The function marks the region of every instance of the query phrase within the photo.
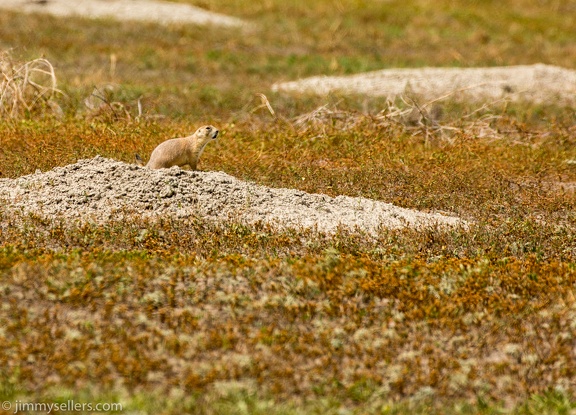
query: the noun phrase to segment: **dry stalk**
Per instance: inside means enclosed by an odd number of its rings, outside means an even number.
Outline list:
[[[294,130],[294,127],[291,122],[281,115],[276,113],[265,94],[259,93],[255,93],[254,95],[259,98],[260,98],[261,104],[254,108],[249,112],[251,114],[261,109],[266,108],[272,116],[275,122],[281,121],[286,124]],[[243,111],[245,111],[250,103],[249,103],[244,107]]]
[[[264,94],[260,93],[256,93],[255,95],[261,99],[262,104],[254,109],[250,112],[254,112],[262,108],[267,108],[271,114],[275,119],[277,118],[276,114],[271,105],[268,99]]]
[[[57,87],[57,81],[53,65],[46,59],[40,58],[21,64],[15,64],[7,52],[2,52],[0,56],[0,117],[12,119],[49,109],[56,115],[61,114],[62,110],[52,99],[56,93],[62,93]]]

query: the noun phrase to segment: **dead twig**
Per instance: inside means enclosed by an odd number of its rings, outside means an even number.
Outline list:
[[[92,93],[90,95],[84,102],[89,111],[88,117],[93,119],[96,118],[112,121],[117,121],[122,120],[131,121],[132,117],[126,105],[117,101],[113,101],[112,97],[114,87],[111,85],[106,85],[103,90],[95,86]],[[138,112],[136,119],[139,120],[142,114],[142,105],[140,99],[139,99],[137,104]],[[99,105],[93,98],[101,102]]]

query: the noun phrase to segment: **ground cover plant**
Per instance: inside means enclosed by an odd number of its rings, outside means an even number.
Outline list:
[[[223,137],[204,153],[199,168],[225,172],[257,183],[336,195],[363,196],[415,209],[450,212],[470,221],[469,229],[383,230],[376,237],[343,231],[331,236],[297,229],[278,232],[265,225],[250,228],[234,222],[215,224],[203,220],[119,221],[98,225],[0,211],[0,394],[3,400],[43,401],[122,402],[126,411],[137,413],[501,413],[570,413],[575,410],[576,314],[574,288],[576,273],[576,120],[573,106],[562,104],[439,102],[435,116],[419,112],[415,103],[358,97],[287,96],[270,92],[272,82],[325,73],[349,73],[392,66],[516,64],[542,62],[574,68],[574,2],[513,1],[504,13],[497,3],[413,2],[298,2],[194,1],[190,3],[258,23],[253,30],[196,27],[173,27],[50,17],[4,12],[0,16],[0,44],[18,64],[43,57],[53,66],[59,92],[51,97],[58,105],[44,105],[1,120],[0,177],[11,178],[101,155],[132,163],[134,153],[148,154],[163,139],[189,132],[201,122],[220,126]]]

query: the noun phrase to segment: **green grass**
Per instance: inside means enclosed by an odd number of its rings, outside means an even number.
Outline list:
[[[553,8],[536,2],[515,1],[504,11],[497,3],[409,2],[387,2],[385,6],[375,2],[317,2],[313,5],[303,2],[239,2],[201,2],[205,6],[243,17],[257,25],[255,29],[245,32],[235,29],[210,30],[192,25],[176,28],[164,28],[153,24],[119,23],[108,20],[69,19],[63,26],[56,17],[28,16],[6,12],[0,17],[0,46],[15,49],[16,55],[31,59],[43,55],[56,65],[62,88],[70,95],[68,111],[74,113],[80,100],[91,93],[94,85],[116,83],[132,104],[140,96],[146,111],[198,121],[209,116],[227,120],[249,103],[254,93],[267,91],[273,82],[318,74],[343,74],[390,67],[508,65],[540,62],[573,67],[574,46],[571,40],[575,23],[570,3]],[[111,54],[117,58],[116,70],[111,74]],[[211,95],[212,99],[203,99],[205,94]],[[316,99],[315,104],[325,103]]]
[[[147,222],[139,219],[96,226],[0,212],[0,399],[13,401],[121,402],[129,413],[269,414],[398,414],[402,413],[495,414],[573,413],[575,406],[574,314],[576,171],[575,111],[571,106],[497,103],[464,119],[480,105],[445,101],[440,123],[454,128],[443,133],[380,117],[388,105],[382,98],[291,96],[270,92],[273,82],[320,74],[345,74],[390,67],[505,65],[541,62],[574,68],[574,2],[512,1],[504,9],[499,2],[449,2],[279,1],[207,0],[189,3],[244,18],[257,26],[249,30],[157,26],[7,13],[0,14],[0,47],[11,48],[15,61],[45,56],[54,66],[62,94],[55,98],[65,114],[60,120],[41,110],[0,122],[0,174],[12,178],[100,155],[132,163],[134,153],[147,154],[162,140],[192,131],[198,124],[213,123],[222,129],[222,138],[203,153],[200,169],[218,170],[265,185],[372,198],[410,208],[447,211],[474,222],[468,230],[382,230],[376,238],[341,231],[333,236],[295,229],[277,233],[264,225],[250,228],[236,223],[212,224],[201,220]],[[296,119],[325,104],[344,118],[320,116],[300,127]],[[261,108],[256,93],[265,93],[280,119]],[[96,90],[104,99],[90,98],[102,108],[90,110],[83,103]],[[481,136],[489,128],[492,138]]]

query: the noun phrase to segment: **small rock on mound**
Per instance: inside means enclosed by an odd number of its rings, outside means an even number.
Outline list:
[[[74,164],[14,179],[0,179],[0,199],[6,200],[7,211],[38,214],[42,216],[103,222],[135,214],[145,218],[170,217],[178,218],[199,217],[209,220],[233,220],[248,224],[260,222],[267,223],[280,228],[293,227],[315,228],[322,232],[334,232],[338,226],[365,231],[374,234],[380,226],[388,228],[435,226],[466,226],[465,222],[455,217],[420,212],[369,199],[341,196],[333,198],[320,194],[311,194],[293,189],[271,188],[239,180],[222,172],[185,171],[177,167],[166,169],[154,170],[99,157],[81,160]]]

